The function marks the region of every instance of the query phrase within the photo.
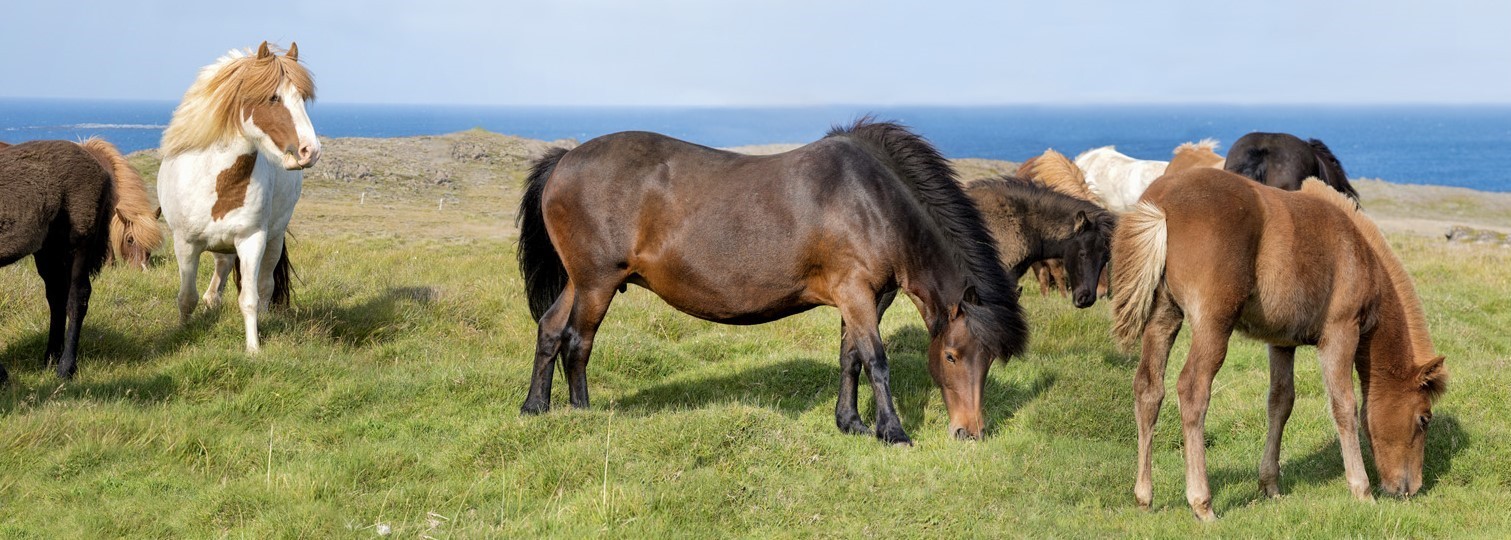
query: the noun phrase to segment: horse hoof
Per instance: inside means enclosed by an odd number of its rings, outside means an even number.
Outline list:
[[[848,421],[842,421],[838,423],[838,427],[843,433],[855,435],[868,435],[872,434],[872,430],[865,423],[858,419],[853,419]]]
[[[913,444],[910,439],[900,427],[890,429],[886,429],[878,432],[878,438],[884,442],[896,446],[912,446]]]
[[[1210,502],[1197,504],[1191,506],[1195,518],[1200,521],[1206,523],[1211,523],[1216,521],[1216,516],[1211,507]]]
[[[536,416],[548,412],[550,408],[549,403],[541,403],[529,402],[527,401],[521,408],[521,416]]]

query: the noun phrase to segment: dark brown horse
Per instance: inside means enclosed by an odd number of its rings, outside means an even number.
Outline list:
[[[101,269],[108,255],[111,217],[114,211],[112,164],[119,154],[112,145],[93,138],[83,143],[60,141],[35,141],[0,149],[0,215],[0,267],[11,264],[33,254],[39,276],[43,279],[51,315],[45,361],[57,360],[57,376],[67,378],[74,374],[80,330],[92,290],[91,278]],[[8,377],[0,366],[0,383]]]
[[[532,380],[522,412],[532,414],[548,411],[554,363],[560,354],[574,407],[589,406],[585,372],[595,334],[615,294],[628,283],[647,288],[679,310],[702,319],[729,324],[761,324],[826,304],[839,308],[842,321],[841,373],[836,412],[837,427],[847,433],[870,433],[856,409],[856,389],[862,368],[867,368],[876,404],[876,436],[887,443],[911,443],[893,406],[887,360],[879,332],[880,304],[901,289],[917,304],[931,334],[927,367],[944,395],[952,435],[978,438],[983,428],[981,393],[992,361],[1021,352],[1028,337],[1015,287],[1010,284],[981,215],[960,187],[949,164],[928,142],[897,124],[862,120],[801,148],[777,155],[751,156],[717,150],[646,132],[615,133],[592,140],[570,151],[554,150],[535,164],[520,209],[519,261],[539,333]]]
[[[1281,191],[1217,169],[1193,169],[1160,178],[1150,186],[1135,209],[1121,218],[1114,240],[1114,333],[1124,344],[1143,343],[1133,386],[1138,437],[1137,503],[1147,508],[1152,502],[1152,436],[1164,394],[1165,364],[1184,319],[1191,322],[1191,344],[1178,384],[1186,467],[1186,499],[1199,519],[1215,519],[1206,472],[1203,428],[1214,377],[1224,362],[1231,333],[1238,331],[1268,343],[1270,364],[1269,429],[1259,469],[1260,488],[1268,496],[1278,496],[1280,439],[1294,402],[1293,364],[1296,346],[1316,345],[1350,490],[1358,499],[1372,498],[1361,455],[1352,369],[1357,369],[1363,394],[1363,421],[1384,492],[1410,496],[1422,486],[1423,457],[1432,403],[1445,388],[1447,375],[1443,357],[1434,352],[1424,313],[1408,274],[1374,224],[1351,201],[1317,180],[1307,180],[1298,192]]]
[[[1306,178],[1315,177],[1357,202],[1359,195],[1349,182],[1340,162],[1323,142],[1317,139],[1303,140],[1290,134],[1255,132],[1240,137],[1229,151],[1224,169],[1270,186],[1290,191],[1298,191]]]
[[[1111,239],[1116,222],[1113,214],[1090,202],[1057,191],[1043,184],[1012,177],[973,181],[966,191],[976,203],[999,245],[1001,260],[1013,280],[1027,272],[1032,264],[1052,259],[1062,260],[1073,289],[1073,302],[1079,309],[1091,306],[1096,301],[1099,278],[1109,259]]]

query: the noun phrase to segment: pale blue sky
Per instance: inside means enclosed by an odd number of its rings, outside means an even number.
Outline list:
[[[463,1],[458,0],[394,1],[218,2],[212,1],[9,2],[0,18],[0,96],[177,100],[197,70],[231,47],[254,46],[263,39],[299,43],[302,57],[315,73],[324,102],[527,105],[938,105],[1137,103],[1511,103],[1511,3],[1504,0],[1418,2],[1398,1],[1053,1],[1019,2],[748,0],[722,2],[681,0]]]

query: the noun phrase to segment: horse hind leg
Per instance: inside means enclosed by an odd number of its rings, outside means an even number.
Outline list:
[[[1138,432],[1137,471],[1134,491],[1137,504],[1142,508],[1149,509],[1152,505],[1153,494],[1152,473],[1152,447],[1154,431],[1165,393],[1164,381],[1169,354],[1182,324],[1182,313],[1161,289],[1157,294],[1152,314],[1142,336],[1142,349],[1133,384],[1135,403],[1134,415]]]
[[[1182,421],[1183,443],[1186,465],[1186,492],[1188,502],[1195,516],[1202,521],[1215,520],[1207,471],[1204,432],[1205,419],[1210,401],[1212,383],[1225,358],[1232,329],[1232,322],[1210,321],[1196,321],[1193,325],[1191,348],[1179,378],[1177,387]]]
[[[69,273],[68,308],[68,321],[64,345],[57,368],[57,373],[60,378],[71,378],[76,371],[76,362],[82,322],[86,315],[92,291],[91,271],[87,252],[83,250],[76,250],[73,255],[72,266]]]
[[[1293,408],[1295,395],[1294,386],[1294,347],[1273,346],[1269,346],[1270,379],[1270,388],[1267,407],[1269,425],[1264,450],[1259,467],[1259,485],[1262,493],[1269,497],[1278,497],[1280,493],[1280,483],[1279,456],[1283,431]]]
[[[563,347],[563,337],[568,325],[575,301],[575,287],[570,278],[562,292],[542,316],[538,323],[537,342],[530,384],[525,402],[521,405],[521,415],[533,415],[545,413],[550,410],[550,397],[556,360]]]
[[[570,401],[573,407],[585,409],[589,407],[588,387],[586,381],[586,368],[589,361],[596,332],[608,310],[617,291],[618,283],[602,287],[576,287],[577,292],[569,322],[565,329],[564,338],[562,343],[561,354],[570,395]]]
[[[223,293],[228,277],[238,263],[236,255],[229,254],[213,253],[214,269],[205,292],[201,298],[202,302],[208,309],[213,310],[221,308]]]
[[[44,355],[44,364],[48,364],[59,359],[62,353],[66,327],[69,291],[70,286],[69,275],[70,268],[66,263],[69,259],[64,251],[52,249],[45,249],[35,254],[34,258],[38,273],[44,283],[46,297],[49,307],[49,335]]]

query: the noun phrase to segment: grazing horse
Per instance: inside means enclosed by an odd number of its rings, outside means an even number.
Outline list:
[[[1100,206],[1102,201],[1088,188],[1085,175],[1070,159],[1052,149],[1048,149],[1042,154],[1029,159],[1019,166],[1017,177],[1039,182],[1056,191]],[[1068,282],[1064,261],[1053,258],[1031,264],[1030,268],[1040,285],[1040,294],[1045,295],[1052,283],[1063,297],[1068,291]],[[1098,296],[1106,294],[1106,277],[1105,272],[1100,278],[1098,284]]]
[[[1169,162],[1136,159],[1117,152],[1113,146],[1106,146],[1082,152],[1073,162],[1084,172],[1086,181],[1092,192],[1101,200],[1104,207],[1120,214],[1131,210],[1149,184],[1162,175],[1167,167]]]
[[[240,307],[244,316],[247,352],[258,352],[257,316],[269,306],[289,304],[291,270],[285,243],[286,230],[302,188],[302,170],[315,164],[321,148],[304,106],[314,98],[315,85],[309,72],[299,64],[296,43],[284,54],[275,54],[265,41],[255,54],[235,50],[203,69],[183,98],[162,138],[163,158],[157,187],[164,217],[174,233],[174,248],[181,280],[178,303],[182,321],[187,323],[198,302],[195,282],[201,252],[209,250],[215,254],[215,270],[202,301],[211,308],[218,307],[226,278],[234,267],[252,282],[240,285]]]
[[[1358,193],[1350,183],[1340,162],[1326,145],[1319,139],[1303,140],[1290,134],[1254,132],[1245,135],[1238,139],[1230,150],[1225,169],[1267,185],[1291,191],[1299,190],[1304,179],[1315,177],[1358,202]]]
[[[139,174],[117,150],[106,154],[109,160],[114,179],[113,183],[115,206],[110,225],[110,248],[107,254],[107,263],[112,264],[123,261],[130,266],[145,270],[150,262],[150,254],[162,244],[163,240],[157,218],[157,211],[148,198],[145,185]],[[0,142],[0,150],[13,146],[8,143]]]
[[[867,368],[876,405],[875,436],[890,444],[911,444],[893,405],[887,361],[879,330],[880,307],[901,289],[918,306],[931,336],[927,368],[943,393],[951,433],[958,438],[978,438],[983,430],[982,395],[991,362],[1021,352],[1028,336],[1015,287],[1009,283],[988,228],[958,183],[952,168],[930,143],[899,125],[862,119],[849,128],[834,128],[824,139],[782,154],[752,156],[717,150],[648,132],[624,132],[599,137],[570,150],[553,150],[534,164],[521,205],[518,258],[532,314],[540,324],[532,378],[523,414],[547,412],[556,356],[561,355],[573,407],[589,406],[585,371],[596,332],[615,294],[628,283],[644,287],[687,315],[725,324],[760,324],[825,305],[838,307],[842,319],[841,374],[836,410],[836,425],[846,433],[870,433],[856,407],[856,389],[862,368]]]
[[[1163,178],[1149,188],[1136,210],[1123,216],[1114,238],[1114,334],[1124,345],[1142,340],[1142,352],[1134,380],[1135,416],[1138,426],[1138,472],[1134,490],[1138,504],[1147,508],[1152,502],[1151,438],[1164,393],[1165,365],[1183,319],[1190,319],[1192,343],[1178,382],[1186,467],[1187,500],[1198,519],[1214,519],[1205,466],[1204,423],[1214,377],[1224,361],[1230,336],[1235,330],[1268,343],[1270,367],[1269,428],[1259,468],[1260,487],[1268,496],[1279,496],[1279,444],[1294,401],[1293,362],[1297,345],[1316,345],[1350,490],[1360,500],[1372,497],[1359,445],[1351,367],[1357,368],[1364,401],[1362,420],[1371,444],[1383,492],[1411,496],[1421,487],[1425,439],[1433,401],[1445,390],[1447,375],[1443,357],[1434,353],[1421,305],[1408,274],[1378,229],[1352,202],[1319,181],[1307,180],[1298,194],[1261,185],[1225,171],[1194,169]]]
[[[1002,264],[1010,271],[1009,279],[1014,280],[1028,270],[1031,264],[1052,259],[1061,260],[1074,284],[1073,302],[1079,309],[1093,305],[1097,296],[1098,281],[1110,255],[1110,243],[1116,221],[1114,215],[1092,203],[1054,190],[1043,184],[1010,177],[1000,178],[975,181],[967,187],[967,193],[975,202],[997,242]]]
[[[1194,168],[1207,168],[1224,169],[1225,157],[1216,153],[1218,142],[1214,139],[1207,138],[1195,143],[1187,142],[1180,145],[1173,151],[1172,158],[1163,174],[1167,175]]]
[[[92,291],[91,279],[102,268],[108,255],[110,222],[115,204],[113,185],[119,151],[101,139],[90,139],[81,143],[62,141],[36,141],[0,148],[0,225],[0,267],[9,265],[33,254],[39,276],[43,279],[50,311],[49,337],[45,351],[45,361],[57,360],[57,375],[66,379],[75,373],[80,331]],[[0,382],[7,380],[7,372],[0,366]]]

